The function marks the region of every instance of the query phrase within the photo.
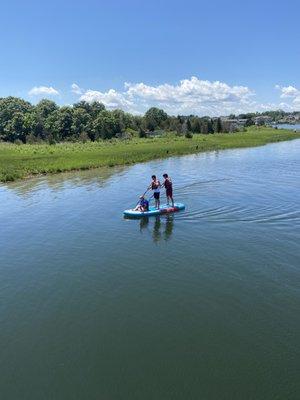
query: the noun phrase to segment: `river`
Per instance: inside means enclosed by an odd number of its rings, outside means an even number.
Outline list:
[[[276,125],[272,125],[278,128],[279,129],[286,129],[295,131],[299,132],[300,130],[300,124],[274,124]]]
[[[127,167],[104,169],[42,177],[0,186],[0,295],[1,346],[0,399],[44,400],[93,399],[113,400],[240,399],[300,399],[299,365],[300,347],[300,248],[300,139],[251,149],[239,149],[170,158]],[[125,220],[121,211],[135,203],[138,193],[143,192],[153,173],[160,175],[166,171],[173,179],[176,200],[186,204],[186,211],[164,217],[139,220]]]

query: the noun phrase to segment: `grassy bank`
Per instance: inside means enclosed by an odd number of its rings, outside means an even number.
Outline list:
[[[0,181],[5,182],[28,177],[35,174],[54,173],[79,169],[88,169],[98,167],[130,164],[175,155],[180,155],[205,151],[257,146],[269,143],[300,138],[300,134],[285,130],[277,130],[269,128],[261,128],[251,127],[247,132],[230,134],[196,135],[191,139],[183,137],[166,137],[150,139],[133,139],[129,141],[77,143],[64,143],[53,145],[40,144],[36,145],[17,145],[5,143],[0,143]]]

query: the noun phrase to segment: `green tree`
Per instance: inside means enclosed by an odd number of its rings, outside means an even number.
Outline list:
[[[12,131],[14,125],[19,129],[21,125],[25,128],[21,122],[21,115],[23,116],[27,113],[32,111],[33,107],[30,103],[21,99],[14,97],[7,97],[5,98],[0,98],[0,138],[7,141],[11,141],[16,140],[13,132]],[[18,131],[17,136],[21,135],[22,137],[27,134],[25,130],[22,134]]]
[[[4,133],[6,137],[6,140],[13,142],[17,140],[21,141],[26,144],[26,128],[24,124],[24,116],[25,115],[20,112],[15,112],[11,120],[9,120],[4,129]]]
[[[92,114],[92,109],[91,104],[85,101],[81,101],[73,104],[73,109],[75,109],[79,108],[84,109],[87,113]]]
[[[105,139],[109,139],[115,136],[116,133],[120,132],[120,127],[118,122],[112,112],[105,110],[103,110],[93,122],[93,129],[94,137],[96,140],[100,138]]]
[[[79,102],[78,102],[73,105],[73,109],[75,109],[80,108],[85,110],[92,118],[96,118],[100,112],[105,110],[105,107],[103,103],[96,101],[91,102],[91,103],[85,101],[81,101]]]
[[[47,137],[48,136],[52,138],[56,141],[62,141],[66,140],[72,136],[73,130],[72,131],[73,123],[73,108],[68,106],[64,106],[50,114],[45,121],[45,128],[48,133]]]
[[[191,132],[192,130],[192,128],[191,123],[189,117],[186,122],[186,127],[188,132]]]
[[[131,127],[135,130],[139,130],[142,127],[143,123],[143,117],[138,115],[139,116],[134,115],[136,116],[132,116],[132,120],[133,126]]]
[[[72,126],[71,128],[72,134],[75,138],[79,138],[83,133],[86,133],[89,137],[92,131],[92,127],[91,124],[92,118],[88,112],[83,108],[78,107],[80,108],[77,108],[73,109],[72,122]]]
[[[26,129],[26,134],[31,135],[35,138],[38,139],[45,140],[47,137],[47,133],[45,129],[44,122],[44,120],[34,111],[30,113],[26,113],[24,116],[24,125]]]
[[[208,119],[204,118],[202,118],[201,121],[201,133],[204,134],[208,134],[209,132],[209,128]]]
[[[169,127],[170,131],[175,131],[173,132],[181,133],[182,129],[182,125],[180,121],[177,117],[170,117],[169,120]]]
[[[40,118],[44,120],[45,119],[53,112],[59,109],[55,102],[47,99],[43,99],[34,107],[34,111]]]
[[[191,124],[191,131],[195,133],[200,133],[201,131],[201,121],[199,117],[193,116],[195,117],[192,117],[190,122]]]
[[[120,132],[126,131],[124,130],[127,128],[133,129],[137,128],[135,126],[134,120],[132,115],[128,113],[126,113],[122,110],[118,109],[114,110],[113,109],[112,113],[119,126]]]
[[[66,106],[59,108],[58,114],[58,118],[57,123],[59,135],[59,139],[64,140],[69,137],[72,136],[73,130],[72,132],[73,120],[73,109],[70,107]]]
[[[90,104],[90,113],[93,118],[95,118],[103,111],[105,111],[105,105],[99,102],[95,101]]]
[[[220,118],[216,118],[215,120],[214,118],[213,124],[213,128],[214,132],[218,133],[222,132],[222,123]]]
[[[146,128],[152,131],[159,127],[162,127],[164,121],[168,120],[168,115],[162,110],[158,108],[154,107],[152,107],[146,112],[144,117]]]

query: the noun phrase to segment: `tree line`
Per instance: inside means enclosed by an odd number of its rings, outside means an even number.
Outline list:
[[[238,119],[254,119],[255,117],[266,116],[268,117],[275,123],[284,118],[289,116],[293,116],[299,118],[300,118],[300,111],[287,112],[279,109],[280,110],[266,111],[260,113],[256,112],[257,113],[251,113],[241,114],[237,116],[233,114],[232,114],[227,118]]]
[[[145,137],[155,130],[172,131],[179,135],[191,136],[194,132],[208,134],[216,132],[223,132],[221,118],[213,119],[208,117],[186,116],[170,116],[161,109],[152,107],[142,116],[129,114],[119,109],[111,111],[106,109],[102,103],[96,102],[90,103],[81,101],[70,106],[58,106],[55,102],[45,99],[34,105],[20,98],[12,97],[0,98],[0,140],[10,142],[34,143],[41,141],[47,141],[51,143],[66,141],[79,141],[109,139],[116,137],[139,135],[141,137]]]
[[[161,109],[154,107],[150,108],[143,116],[130,114],[118,109],[111,111],[106,109],[102,103],[96,102],[90,103],[81,101],[70,106],[59,106],[53,101],[46,99],[41,100],[38,104],[34,105],[20,98],[12,97],[0,98],[0,140],[9,142],[26,143],[33,143],[41,141],[52,143],[67,141],[95,141],[103,139],[111,139],[117,137],[130,137],[136,135],[145,137],[155,131],[160,130],[174,132],[179,135],[190,137],[195,133],[209,134],[227,132],[228,128],[221,118],[199,117],[194,115],[184,116],[170,116]],[[252,124],[250,117],[248,124]]]

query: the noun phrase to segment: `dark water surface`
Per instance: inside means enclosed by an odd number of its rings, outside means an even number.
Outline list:
[[[124,168],[114,168],[46,177],[0,186],[0,324],[1,365],[0,370],[0,398],[5,400],[128,399],[227,399],[300,399],[299,361],[300,340],[300,140],[256,148],[205,153],[156,161]],[[166,171],[174,178],[176,200],[186,203],[186,211],[170,216],[145,220],[123,220],[122,211],[136,201],[135,194],[144,190],[152,173],[161,174]]]

